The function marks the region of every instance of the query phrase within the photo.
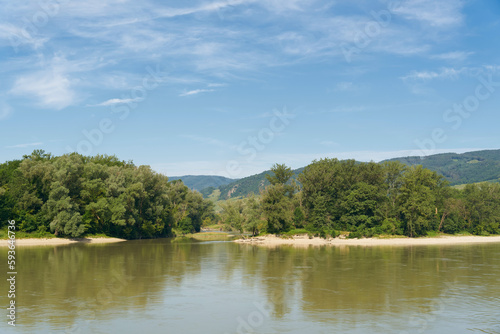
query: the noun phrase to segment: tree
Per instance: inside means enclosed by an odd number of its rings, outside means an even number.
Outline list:
[[[274,175],[266,175],[266,179],[274,186],[275,185],[285,185],[293,175],[295,173],[290,169],[292,168],[288,167],[284,164],[274,164],[271,169]]]
[[[51,193],[50,191],[49,199],[45,205],[45,208],[48,214],[49,220],[51,221],[50,226],[51,231],[56,235],[75,237],[80,237],[85,231],[85,226],[82,221],[78,208],[69,196],[69,190],[58,181],[53,183]]]
[[[154,172],[147,166],[134,166],[132,162],[119,161],[115,156],[104,156],[86,157],[76,153],[55,157],[42,151],[35,151],[30,155],[25,156],[22,161],[15,161],[0,165],[0,216],[16,220],[20,230],[28,232],[50,230],[58,236],[80,237],[88,233],[103,233],[112,236],[130,239],[139,238],[163,237],[171,235],[171,228],[176,224],[191,231],[199,231],[203,218],[214,216],[212,203],[203,199],[199,193],[191,191],[181,183],[169,183],[167,177]]]
[[[245,201],[243,210],[244,220],[243,226],[243,230],[251,232],[253,236],[257,235],[259,231],[263,228],[263,220],[261,219],[262,215],[262,208],[259,201],[254,194],[251,194]]]
[[[267,231],[270,233],[280,233],[288,230],[291,225],[292,212],[291,199],[286,194],[288,190],[284,184],[276,184],[266,188],[262,195],[262,208],[267,220]]]
[[[436,196],[440,187],[444,184],[440,182],[442,177],[431,171],[420,166],[414,166],[407,169],[403,177],[403,181],[398,199],[399,208],[405,224],[405,231],[408,236],[413,237],[424,234],[425,231],[432,229],[431,222],[437,222],[437,218],[438,211],[436,205]]]

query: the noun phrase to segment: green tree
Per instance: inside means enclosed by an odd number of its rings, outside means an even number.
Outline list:
[[[259,201],[255,195],[251,194],[245,201],[243,212],[244,217],[243,230],[246,231],[251,232],[253,236],[257,235],[264,226],[262,218],[263,212]]]
[[[403,177],[403,181],[398,199],[399,208],[405,225],[405,233],[411,237],[422,235],[427,231],[433,229],[432,222],[437,223],[438,219],[437,215],[438,211],[436,204],[436,198],[439,188],[444,185],[441,181],[442,177],[431,171],[420,166],[414,166],[407,169]]]
[[[271,169],[273,173],[273,175],[266,175],[266,179],[274,186],[275,185],[285,185],[293,175],[294,174],[290,167],[288,167],[284,164],[274,164]]]
[[[275,184],[277,185],[270,186],[266,188],[262,195],[262,206],[263,212],[267,220],[267,232],[272,233],[280,233],[286,231],[290,228],[292,220],[292,205],[291,199],[287,196],[288,188],[282,184]]]

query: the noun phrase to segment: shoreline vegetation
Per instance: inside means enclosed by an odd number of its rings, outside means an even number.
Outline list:
[[[461,190],[450,187],[443,177],[421,166],[407,166],[398,162],[389,162],[382,164],[358,162],[354,160],[323,159],[312,161],[296,178],[292,178],[294,172],[284,164],[275,164],[266,178],[270,185],[262,188],[259,194],[252,194],[245,198],[227,200],[219,203],[203,197],[200,193],[189,189],[179,180],[169,181],[167,176],[155,172],[148,166],[136,166],[131,162],[120,161],[117,157],[104,155],[86,156],[74,153],[57,157],[36,149],[31,155],[0,165],[0,239],[14,227],[17,239],[33,236],[37,238],[85,238],[106,236],[128,240],[164,238],[195,233],[218,226],[220,230],[257,235],[271,234],[291,236],[305,232],[310,237],[335,238],[347,233],[350,239],[372,238],[381,235],[416,237],[432,237],[443,234],[487,236],[500,234],[500,183],[468,184]],[[214,240],[220,237],[204,235]]]
[[[261,236],[235,240],[236,243],[243,244],[255,245],[273,247],[287,245],[298,247],[321,246],[404,246],[431,245],[450,245],[465,244],[488,243],[500,243],[500,235],[492,236],[459,236],[447,235],[428,237],[411,238],[409,237],[378,237],[354,239],[340,238],[330,238],[326,239],[318,237],[310,237],[306,235],[297,235],[288,238],[272,235]]]

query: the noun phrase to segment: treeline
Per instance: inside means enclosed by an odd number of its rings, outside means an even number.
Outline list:
[[[55,157],[39,149],[20,160],[10,161],[0,165],[0,227],[4,227],[8,220],[16,220],[18,230],[43,234],[49,231],[57,236],[78,237],[88,234],[102,234],[129,239],[161,237],[171,236],[173,228],[183,233],[199,231],[204,220],[214,220],[213,202],[203,199],[200,193],[191,191],[179,181],[169,182],[166,176],[156,173],[148,166],[136,166],[131,162],[120,161],[114,156],[99,155],[92,157],[83,156],[76,153]]]
[[[445,179],[436,173],[420,166],[407,166],[399,162],[373,163],[359,163],[353,160],[322,159],[307,166],[297,178],[298,182],[289,179],[293,174],[292,170],[284,165],[277,164],[272,167],[273,175],[267,176],[270,184],[258,197],[252,195],[245,199],[228,201],[222,205],[221,220],[229,228],[250,231],[255,234],[260,232],[275,233],[283,233],[303,228],[310,233],[323,236],[337,236],[342,231],[348,231],[351,237],[371,236],[382,234],[405,235],[413,237],[426,235],[430,232],[461,233],[465,232],[477,235],[499,234],[500,217],[500,184],[494,183],[471,184],[460,190],[450,187]]]

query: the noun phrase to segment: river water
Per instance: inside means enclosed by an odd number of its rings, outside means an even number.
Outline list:
[[[290,246],[271,248],[225,242],[198,242],[193,240],[157,239],[108,244],[17,248],[16,328],[7,325],[8,287],[6,279],[0,280],[0,303],[3,309],[0,333],[182,333],[490,333],[500,333],[500,244],[447,245],[443,246],[388,246],[366,247],[355,246],[294,248]],[[7,248],[0,248],[0,261],[7,271]]]

